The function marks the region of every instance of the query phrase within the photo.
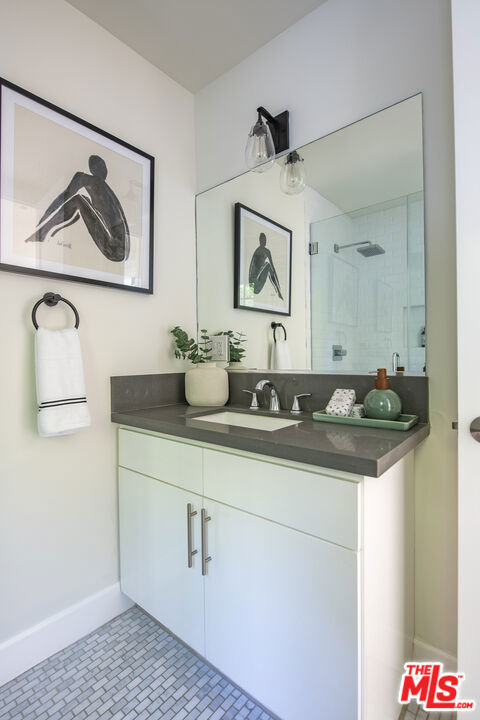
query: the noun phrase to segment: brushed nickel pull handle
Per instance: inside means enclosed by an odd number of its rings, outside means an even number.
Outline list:
[[[211,556],[207,556],[207,540],[206,523],[211,520],[211,516],[207,516],[207,512],[204,508],[201,511],[201,532],[202,554],[202,576],[207,576],[207,563],[212,560]]]
[[[472,422],[470,426],[470,432],[474,440],[475,440],[480,443],[480,417],[476,417]]]
[[[192,530],[191,519],[197,515],[197,511],[192,510],[192,504],[188,502],[187,507],[187,556],[188,554],[187,560],[188,568],[191,568],[193,565],[193,556],[199,551],[192,549]]]

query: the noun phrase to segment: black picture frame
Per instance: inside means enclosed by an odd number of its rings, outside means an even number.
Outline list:
[[[292,230],[239,202],[234,205],[235,218],[234,233],[234,308],[239,309],[287,316],[291,316],[292,239]],[[258,247],[254,248],[253,238],[258,230]],[[250,226],[245,236],[245,219],[249,220]],[[265,241],[260,239],[261,234],[266,236]],[[266,296],[267,292],[270,296],[270,303]],[[254,296],[263,295],[259,299]]]
[[[71,113],[0,77],[0,270],[17,273],[92,284],[149,294],[153,294],[154,221],[154,157]],[[45,163],[46,150],[45,129],[51,140],[56,131],[62,142],[47,144],[53,163]],[[39,170],[45,170],[45,175],[53,173],[52,167],[60,170],[53,187]],[[35,191],[38,195],[45,190],[41,204],[35,202]],[[30,158],[29,151],[33,149],[31,163],[22,162],[22,157]],[[72,157],[65,151],[71,139]],[[27,189],[21,197],[17,190],[19,186]],[[105,181],[110,171],[111,186]],[[25,250],[23,243],[33,245]],[[30,228],[31,234],[21,232]],[[85,267],[81,264],[85,253]]]

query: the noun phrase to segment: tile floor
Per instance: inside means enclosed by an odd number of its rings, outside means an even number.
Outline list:
[[[136,606],[108,623],[0,688],[0,720],[143,720],[274,720],[274,716],[270,715],[192,653]]]
[[[414,700],[407,707],[403,709],[398,720],[456,720],[456,713],[443,712],[441,713],[428,713],[424,711],[422,707],[418,705]]]
[[[108,623],[0,688],[0,720],[138,720],[276,720],[268,713],[185,647],[136,606]],[[413,702],[400,713],[399,720],[454,720],[454,713],[428,714]]]

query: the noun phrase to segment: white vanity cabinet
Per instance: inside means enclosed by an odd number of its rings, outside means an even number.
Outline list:
[[[211,522],[208,528],[209,552],[212,556],[205,582],[205,625],[207,658],[282,718],[299,720],[314,717],[313,713],[321,708],[326,717],[355,718],[357,705],[358,649],[358,583],[357,520],[358,484],[269,462],[205,449],[204,454],[204,500]],[[350,547],[324,541],[325,536]]]
[[[212,519],[209,529],[209,551],[213,557],[205,582],[205,626],[207,659],[280,716],[292,720],[320,717],[356,718],[357,701],[358,650],[357,599],[357,554],[305,534],[213,501],[208,501],[208,512]]]
[[[200,524],[194,520],[200,517],[202,502],[202,452],[201,448],[160,439],[139,433],[120,431],[118,480],[119,486],[120,562],[121,585],[123,592],[198,652],[204,654],[205,642],[203,626],[204,608],[204,594],[202,576],[188,567],[187,542],[187,508],[198,514],[190,519],[192,550],[200,551]]]
[[[378,480],[170,438],[140,431],[119,429],[119,482],[121,587],[127,595],[283,720],[316,720],[324,717],[339,720],[396,720],[400,711],[396,699],[401,668],[409,653],[413,632],[413,616],[410,547],[411,462],[405,458]],[[202,524],[202,508],[209,519]],[[212,560],[201,563],[208,553]],[[188,507],[198,514],[187,515]]]
[[[199,653],[204,654],[203,609],[203,586],[201,574],[189,571],[187,563],[186,530],[186,513],[189,505],[200,514],[201,497],[146,476],[120,468],[119,475],[120,561],[121,585],[122,591]],[[200,547],[199,527],[192,524],[192,543],[196,549]]]

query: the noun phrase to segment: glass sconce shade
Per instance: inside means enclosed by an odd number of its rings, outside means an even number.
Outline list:
[[[257,172],[264,172],[272,167],[275,159],[275,147],[270,128],[266,122],[259,113],[257,121],[252,127],[249,133],[245,153],[245,159],[248,168]]]
[[[304,161],[296,151],[294,151],[287,154],[280,176],[280,186],[282,191],[287,194],[292,195],[301,193],[304,189],[306,184],[306,176],[304,166]]]

